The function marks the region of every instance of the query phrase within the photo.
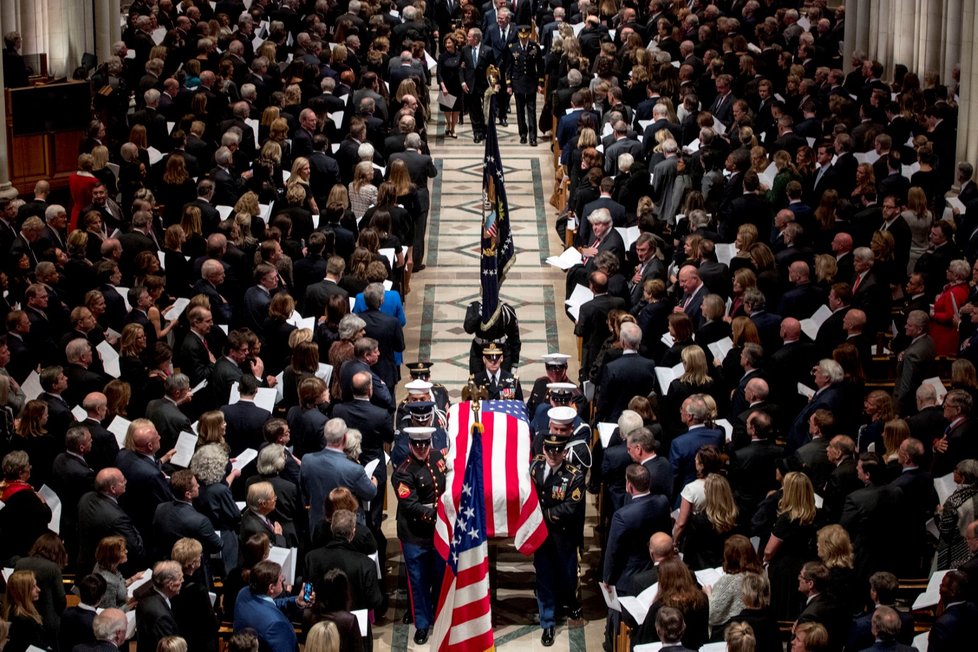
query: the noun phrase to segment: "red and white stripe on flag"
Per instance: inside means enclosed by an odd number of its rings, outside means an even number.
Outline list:
[[[503,412],[482,410],[481,414],[484,470],[483,477],[486,505],[487,536],[498,538],[513,537],[517,550],[528,557],[546,540],[547,531],[529,471],[532,440],[528,423]],[[469,401],[450,406],[448,417],[448,436],[450,447],[448,458],[448,470],[459,469],[445,485],[452,489],[443,496],[460,496],[466,462],[469,454],[472,413]],[[447,554],[449,530],[439,510],[439,518],[436,525],[435,545],[445,558]]]
[[[458,575],[453,574],[451,565],[447,565],[438,602],[439,608],[433,630],[431,649],[443,652],[481,652],[494,649],[489,585],[487,544],[483,542],[480,546],[459,553]]]

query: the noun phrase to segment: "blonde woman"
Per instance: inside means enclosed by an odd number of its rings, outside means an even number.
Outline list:
[[[934,217],[927,205],[927,198],[924,189],[915,185],[908,191],[906,208],[900,215],[910,228],[911,235],[910,254],[907,270],[908,274],[912,273],[917,261],[929,247],[929,234],[934,221]],[[881,204],[893,201],[893,198],[888,199],[884,197],[879,199]]]
[[[817,534],[817,553],[819,558],[829,570],[829,592],[833,594],[837,600],[845,602],[848,606],[850,614],[855,615],[861,612],[860,598],[862,588],[854,570],[855,558],[853,546],[848,533],[841,525],[831,524],[820,529]]]
[[[54,644],[45,633],[42,623],[42,618],[35,605],[40,596],[40,591],[33,571],[25,570],[17,570],[12,573],[7,581],[3,605],[3,618],[10,623],[9,638],[6,646],[7,650],[25,650],[32,646],[47,650]]]
[[[374,170],[372,163],[368,161],[362,161],[356,165],[353,181],[349,185],[349,194],[350,204],[357,222],[359,222],[368,208],[377,202],[378,187],[373,184]]]
[[[313,196],[310,186],[311,168],[309,161],[306,157],[297,157],[293,162],[289,178],[286,184],[286,190],[293,185],[298,184],[302,186],[306,192],[306,203],[304,207],[314,215],[318,215],[320,211]]]
[[[814,522],[816,514],[813,486],[807,476],[799,472],[790,472],[785,475],[782,486],[782,496],[778,504],[778,516],[764,550],[764,560],[768,565],[768,573],[772,589],[772,602],[778,620],[792,620],[798,615],[797,586],[797,577],[804,563],[815,559],[815,551],[812,544],[816,533]]]
[[[729,482],[722,474],[714,473],[706,477],[704,481],[705,500],[703,509],[692,516],[686,527],[682,547],[685,563],[693,570],[718,567],[722,564],[724,546],[727,539],[737,532],[738,511]]]

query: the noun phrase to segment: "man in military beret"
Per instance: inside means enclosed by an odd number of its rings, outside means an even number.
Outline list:
[[[430,629],[434,623],[434,610],[445,565],[434,545],[437,498],[445,487],[446,463],[440,451],[432,449],[432,439],[435,429],[430,427],[410,427],[405,429],[410,442],[410,455],[398,465],[391,480],[398,499],[397,522],[397,535],[401,543],[411,589],[410,595],[416,631],[414,637],[415,644],[423,645],[427,642]]]
[[[566,461],[566,440],[553,433],[544,440],[542,453],[531,462],[530,473],[537,492],[548,533],[545,541],[534,554],[534,565],[536,573],[536,590],[542,634],[541,643],[547,647],[554,645],[557,606],[564,607],[570,619],[581,619],[582,612],[577,597],[577,550],[581,542],[585,512],[585,476],[582,470]]]
[[[486,369],[475,374],[474,381],[477,386],[486,388],[488,400],[524,400],[521,386],[518,379],[510,372],[502,368],[503,360],[503,351],[494,343],[490,343],[483,351],[483,362]]]
[[[508,46],[508,56],[506,60],[506,77],[509,81],[507,89],[510,94],[515,95],[517,120],[521,144],[527,144],[528,137],[530,146],[537,147],[536,93],[543,93],[544,69],[541,47],[535,42],[530,40],[531,30],[530,25],[520,25],[517,40]]]
[[[436,407],[442,412],[446,412],[451,403],[447,389],[443,384],[432,382],[430,377],[432,364],[430,361],[419,361],[406,364],[412,380],[419,380],[431,383],[431,399],[436,403]]]
[[[447,431],[436,421],[435,406],[431,400],[416,400],[408,402],[405,406],[408,419],[395,429],[394,442],[390,452],[391,462],[396,469],[409,455],[410,449],[408,432],[411,427],[433,427],[432,445],[439,451],[447,451],[448,443]]]

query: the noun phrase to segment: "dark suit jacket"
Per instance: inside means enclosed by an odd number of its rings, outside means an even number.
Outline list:
[[[168,557],[173,545],[178,539],[186,537],[195,539],[202,544],[206,555],[220,553],[222,549],[221,537],[217,534],[211,522],[207,517],[195,510],[191,504],[174,500],[157,505],[152,523],[153,543],[158,559]],[[235,560],[228,560],[233,564]]]
[[[627,406],[633,396],[649,396],[656,388],[655,362],[636,353],[627,353],[603,367],[599,386],[600,390],[597,403],[597,421],[615,422]]]
[[[296,602],[294,597],[280,598],[270,602],[262,596],[256,595],[246,586],[237,595],[233,616],[235,629],[250,627],[255,628],[260,644],[260,649],[275,652],[279,650],[295,650],[298,646],[294,629],[285,610]]]
[[[811,283],[806,283],[791,288],[783,294],[777,312],[781,317],[792,317],[799,320],[811,317],[826,300],[826,294],[822,288]]]
[[[827,449],[829,441],[826,437],[819,437],[800,447],[794,454],[801,466],[803,471],[808,475],[817,494],[822,492],[829,475],[835,467],[827,458]]]
[[[701,447],[707,445],[713,445],[722,450],[725,440],[725,433],[722,429],[703,426],[692,429],[673,440],[670,447],[669,459],[674,475],[674,486],[676,495],[687,484],[696,478],[695,473],[694,457]]]
[[[250,509],[246,509],[242,514],[241,518],[240,535],[240,540],[242,547],[252,535],[259,534],[267,534],[272,545],[280,547],[284,547],[288,545],[287,541],[284,535],[275,534],[274,530],[269,528],[265,522],[256,514]],[[275,522],[272,517],[272,522]]]
[[[941,616],[936,619],[928,639],[928,652],[949,652],[968,649],[974,640],[976,622],[978,622],[978,605],[972,602],[962,602],[948,607]]]
[[[671,505],[674,484],[673,469],[668,459],[661,455],[656,455],[655,457],[644,460],[643,465],[650,473],[650,493],[664,496],[669,500]]]
[[[161,468],[144,455],[124,448],[118,454],[116,464],[127,480],[126,492],[120,499],[120,506],[129,514],[137,528],[143,535],[146,540],[152,531],[152,521],[157,505],[174,499],[167,480]]]
[[[85,646],[86,650],[90,646],[94,646],[96,643],[92,628],[92,624],[96,614],[95,610],[85,609],[79,606],[74,606],[66,609],[61,616],[58,638],[60,649],[65,651],[79,649],[75,646]],[[110,646],[113,651],[119,649],[114,646]]]
[[[916,391],[922,381],[932,375],[932,366],[935,356],[935,347],[933,339],[928,334],[924,334],[909,345],[902,353],[902,359],[897,363],[896,378],[894,389],[894,398],[898,403],[901,414],[908,415],[913,414],[916,410]]]
[[[214,365],[210,361],[208,352],[203,341],[194,332],[189,332],[182,340],[178,354],[175,361],[183,373],[189,377],[191,388],[199,384],[202,380],[209,379]]]
[[[372,370],[387,384],[388,388],[396,387],[399,377],[399,370],[394,358],[395,352],[403,352],[405,347],[402,327],[398,319],[377,309],[369,309],[358,314],[366,323],[365,329],[366,335],[378,341],[380,356],[376,364],[372,365]]]
[[[336,283],[325,279],[319,282],[309,285],[306,289],[302,314],[308,316],[320,316],[325,314],[325,307],[330,297],[336,294],[341,294],[348,297],[348,293]]]
[[[230,448],[230,455],[235,456],[247,448],[259,449],[264,442],[263,435],[263,425],[271,418],[271,414],[266,410],[257,406],[252,400],[241,400],[233,405],[222,405],[220,409],[224,415],[227,428],[225,439]]]
[[[771,442],[764,440],[757,440],[734,452],[731,457],[730,480],[741,515],[752,515],[760,502],[769,491],[777,489],[778,484],[775,475],[777,465],[784,455],[784,450]]]
[[[96,492],[90,492],[82,496],[78,504],[79,542],[80,543],[78,568],[93,568],[95,561],[95,549],[103,537],[116,535],[124,537],[132,566],[136,567],[145,558],[143,539],[129,517],[115,500]]]
[[[61,528],[60,532],[63,538],[73,540],[77,537],[78,513],[78,501],[75,499],[94,489],[95,472],[84,460],[66,452],[62,452],[56,457],[52,466],[51,487],[62,500]]]
[[[644,496],[628,500],[612,517],[608,539],[605,550],[603,581],[611,585],[616,585],[623,575],[632,575],[651,566],[647,542],[654,533],[670,531],[672,523],[668,499],[661,495],[649,494]]]
[[[590,369],[602,345],[610,334],[607,325],[607,313],[613,309],[625,309],[625,303],[623,299],[606,294],[596,296],[590,301],[581,306],[574,332],[583,339],[582,362],[582,369]]]
[[[154,590],[141,599],[136,607],[137,637],[137,652],[155,652],[160,639],[169,636],[176,636],[180,634],[176,621],[170,608],[166,603],[161,595]]]
[[[809,622],[819,622],[827,629],[829,635],[830,649],[838,649],[843,645],[851,622],[851,617],[844,605],[826,593],[820,593],[809,601],[797,619],[798,623]]]
[[[827,409],[835,413],[843,403],[843,398],[840,391],[832,386],[828,386],[816,394],[805,406],[793,422],[788,431],[786,438],[788,452],[792,452],[809,441],[808,426],[808,418],[818,409]]]
[[[224,405],[228,403],[232,386],[235,382],[239,382],[243,376],[242,368],[237,363],[225,356],[220,356],[216,362],[211,373],[207,388],[210,392],[215,405]]]
[[[161,450],[165,452],[174,447],[181,432],[192,432],[192,423],[188,416],[167,397],[150,401],[146,409],[146,418],[152,421],[161,437]]]
[[[327,571],[333,568],[339,568],[345,572],[350,582],[353,609],[378,609],[382,604],[384,599],[380,589],[375,563],[364,554],[354,549],[349,542],[334,540],[322,547],[309,552],[306,557],[304,578],[322,578]]]
[[[383,453],[384,443],[392,443],[394,437],[393,424],[388,411],[373,404],[368,400],[355,400],[337,405],[333,408],[332,417],[341,418],[346,422],[347,426],[359,430],[362,435],[362,451],[361,462],[366,462],[379,457]]]

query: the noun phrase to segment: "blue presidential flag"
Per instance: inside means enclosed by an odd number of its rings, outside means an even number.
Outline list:
[[[483,187],[483,213],[481,247],[481,318],[483,330],[491,327],[499,317],[501,308],[500,290],[506,274],[514,261],[514,251],[506,193],[503,166],[501,160],[495,118],[497,111],[496,95],[492,95],[489,102],[485,148]]]

